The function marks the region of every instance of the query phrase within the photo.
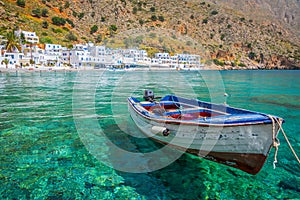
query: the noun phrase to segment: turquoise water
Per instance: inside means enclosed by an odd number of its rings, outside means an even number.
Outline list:
[[[279,137],[281,144],[279,149],[277,169],[273,169],[274,150],[272,150],[269,157],[262,170],[255,176],[199,158],[185,154],[165,167],[154,171],[145,170],[139,160],[130,161],[131,157],[120,156],[115,147],[134,153],[147,153],[158,150],[163,147],[143,137],[128,115],[126,98],[131,95],[140,96],[145,88],[153,89],[158,96],[169,93],[200,98],[209,101],[222,103],[226,101],[229,105],[281,116],[285,119],[284,128],[296,151],[300,155],[300,71],[231,71],[169,72],[147,71],[119,72],[87,71],[85,72],[66,72],[0,73],[0,144],[1,148],[0,161],[0,199],[300,199],[300,169],[281,133]],[[156,157],[158,163],[165,159],[161,157]],[[224,93],[229,95],[225,100]],[[127,171],[133,169],[132,173]]]

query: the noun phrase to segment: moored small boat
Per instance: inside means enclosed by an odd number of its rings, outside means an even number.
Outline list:
[[[259,172],[266,160],[271,148],[277,144],[277,136],[280,127],[283,122],[282,118],[261,113],[232,107],[222,104],[214,104],[194,99],[189,99],[172,95],[168,95],[155,101],[154,95],[151,90],[146,90],[142,101],[134,97],[128,97],[128,106],[131,117],[139,129],[148,137],[158,142],[200,157],[236,168],[251,174],[255,174]]]

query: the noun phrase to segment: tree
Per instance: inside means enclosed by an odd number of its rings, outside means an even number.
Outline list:
[[[116,32],[118,28],[117,27],[117,26],[113,24],[113,25],[110,26],[109,29],[111,32]]]
[[[68,44],[70,45],[67,45],[68,53],[68,65],[71,66],[71,50],[73,49],[73,45],[72,44]]]
[[[70,4],[68,0],[66,3],[65,1],[64,8],[66,9],[70,7]]]
[[[61,25],[64,26],[66,22],[67,21],[63,18],[57,17],[56,16],[52,18],[52,21],[54,25],[61,26]]]
[[[26,4],[25,1],[26,0],[17,0],[17,2],[16,2],[18,6],[23,7],[24,8]]]
[[[78,17],[80,20],[84,17],[84,13],[80,13]]]
[[[95,16],[95,12],[92,12],[91,15],[92,18],[96,17]]]
[[[42,9],[41,13],[42,17],[47,17],[48,15],[48,11],[45,7],[44,9]]]
[[[34,65],[35,63],[36,62],[32,59],[30,59],[29,63],[30,61],[30,65]]]
[[[144,20],[140,19],[139,20],[139,24],[142,25],[144,24]]]
[[[15,36],[14,31],[10,31],[12,32],[8,32],[6,36],[7,41],[6,48],[7,52],[15,52],[17,49],[20,53],[21,51],[21,47],[18,41],[18,38]]]
[[[66,35],[66,39],[70,41],[77,41],[77,38],[71,31]]]
[[[249,52],[248,57],[252,60],[254,60],[256,58],[256,54],[253,52]]]
[[[24,33],[21,33],[19,42],[21,43],[19,44],[23,44],[26,43],[26,39]]]
[[[133,14],[137,14],[137,10],[139,10],[135,7],[134,7],[132,12]]]
[[[164,22],[164,20],[165,20],[163,16],[160,16],[158,17],[159,21]]]
[[[32,10],[32,15],[35,17],[40,18],[41,16],[41,10],[38,8]]]
[[[151,7],[150,10],[151,12],[155,12],[155,7]]]
[[[98,31],[98,26],[96,25],[94,25],[91,27],[90,34],[92,34]]]
[[[1,64],[5,64],[7,70],[9,62],[9,61],[6,57],[1,63]]]
[[[95,42],[97,43],[101,43],[102,41],[102,34],[98,34],[96,39]]]
[[[75,25],[72,20],[71,20],[67,18],[66,20],[72,27],[73,29],[75,26]]]
[[[152,15],[151,18],[152,21],[156,21],[157,19],[156,15]]]
[[[42,23],[42,27],[46,29],[48,28],[48,22],[47,21],[43,21]]]
[[[211,15],[217,15],[218,13],[218,11],[214,10],[211,12]]]

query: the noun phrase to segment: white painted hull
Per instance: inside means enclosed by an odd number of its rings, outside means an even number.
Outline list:
[[[129,105],[129,111],[132,118],[140,130],[148,137],[156,141],[176,148],[183,151],[221,163],[237,168],[252,174],[256,174],[262,167],[273,144],[273,128],[272,124],[257,124],[234,126],[205,126],[186,124],[166,123],[149,119],[144,117],[138,113]],[[161,132],[155,133],[153,131],[153,127],[164,127],[171,131],[168,136],[164,136]],[[279,128],[277,124],[275,128],[276,132]]]

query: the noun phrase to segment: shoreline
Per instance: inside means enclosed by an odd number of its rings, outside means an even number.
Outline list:
[[[121,72],[142,71],[179,71],[183,72],[185,71],[189,72],[198,71],[247,71],[283,71],[296,70],[300,70],[300,69],[279,68],[265,69],[254,69],[248,68],[236,69],[220,67],[205,67],[200,69],[184,70],[177,70],[173,68],[172,68],[150,67],[148,68],[138,68],[121,70],[117,70],[114,72]],[[26,72],[30,73],[45,72],[69,72],[90,71],[109,71],[108,69],[104,68],[95,69],[93,68],[84,68],[80,69],[68,68],[50,68],[52,67],[46,68],[6,68],[0,67],[0,73],[9,73]],[[113,72],[115,71],[110,71]]]

